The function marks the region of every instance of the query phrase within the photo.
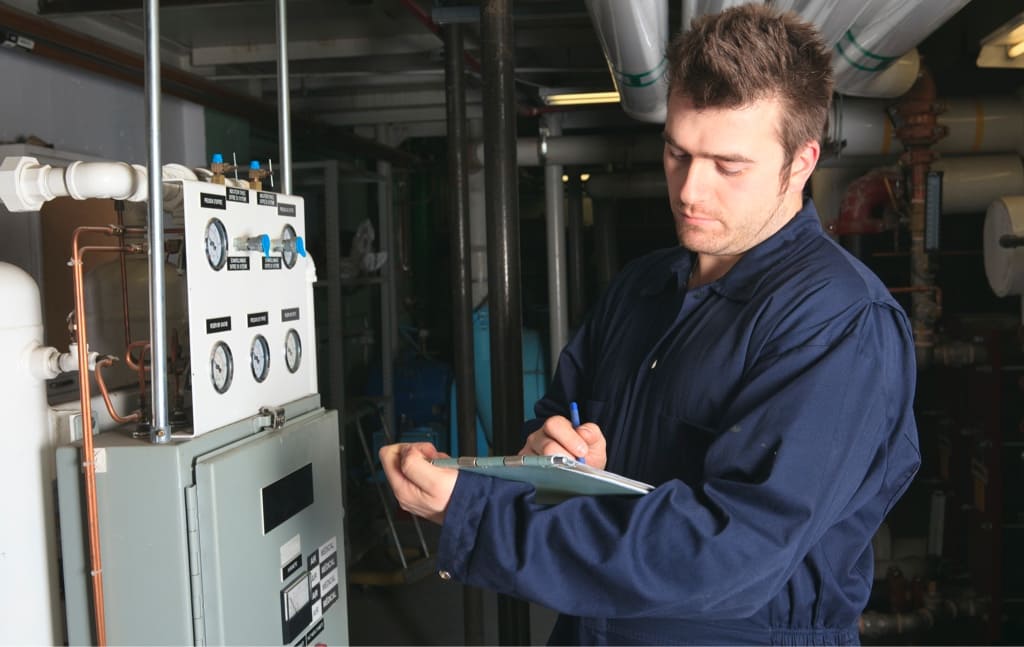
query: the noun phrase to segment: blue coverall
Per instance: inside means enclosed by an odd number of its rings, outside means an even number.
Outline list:
[[[653,492],[639,497],[578,497],[554,506],[537,506],[529,485],[463,472],[458,477],[439,541],[438,566],[458,581],[530,600],[561,612],[551,641],[590,644],[858,644],[857,619],[868,601],[873,575],[872,537],[890,509],[907,488],[921,462],[912,407],[916,380],[914,346],[906,315],[875,275],[823,234],[811,200],[782,230],[747,252],[718,282],[687,290],[693,254],[679,247],[658,251],[631,263],[618,275],[560,357],[553,383],[525,428],[533,431],[550,415],[568,415],[568,402],[578,400],[584,421],[597,422],[607,438],[608,470],[657,485]]]

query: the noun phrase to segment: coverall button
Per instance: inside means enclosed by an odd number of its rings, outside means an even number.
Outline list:
[[[451,579],[451,577],[452,577],[450,572],[446,570],[440,570],[438,573],[440,579],[447,581]]]

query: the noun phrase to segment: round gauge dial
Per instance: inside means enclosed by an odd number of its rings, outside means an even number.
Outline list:
[[[285,351],[285,362],[289,372],[294,373],[298,370],[301,362],[302,349],[300,337],[296,330],[290,329],[286,335],[284,347]]]
[[[231,385],[233,376],[233,357],[230,349],[225,342],[221,341],[215,344],[211,353],[210,366],[210,372],[212,384],[217,393],[225,393]]]
[[[224,224],[217,218],[212,218],[207,224],[205,232],[205,251],[207,259],[211,267],[216,271],[221,269],[226,264],[229,248],[228,237]]]
[[[298,255],[297,246],[297,236],[294,228],[290,225],[285,225],[282,231],[281,238],[281,246],[282,260],[285,266],[289,269],[293,268],[296,263]]]
[[[268,376],[270,365],[270,354],[269,345],[266,339],[263,335],[257,335],[253,340],[250,352],[252,374],[257,382],[262,383]]]

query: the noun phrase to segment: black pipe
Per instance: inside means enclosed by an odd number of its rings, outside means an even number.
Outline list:
[[[594,254],[599,290],[605,290],[618,269],[618,249],[616,233],[616,219],[617,199],[605,199],[603,200],[593,200],[595,248]]]
[[[485,0],[482,7],[481,22],[486,207],[487,229],[493,435],[495,455],[515,454],[522,445],[521,430],[524,411],[522,384],[522,316],[517,181],[516,113],[514,89],[514,45],[512,31],[512,0]],[[529,609],[525,602],[506,596],[498,596],[498,642],[504,645],[529,645]]]
[[[467,143],[462,28],[460,24],[451,24],[444,27],[446,99],[451,265],[451,277],[453,296],[454,370],[457,410],[456,415],[460,455],[471,456],[476,455],[476,410],[470,262],[470,243],[466,149]],[[464,632],[464,645],[483,645],[483,598],[480,589],[465,587],[463,592]]]
[[[568,282],[570,317],[570,329],[577,329],[581,323],[586,311],[583,253],[583,186],[576,169],[567,169],[568,176],[567,191],[567,216],[568,232],[567,236],[568,250]]]

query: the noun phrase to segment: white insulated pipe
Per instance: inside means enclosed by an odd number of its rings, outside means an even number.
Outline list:
[[[668,83],[665,53],[669,34],[667,0],[633,0],[626,2],[619,0],[586,0],[586,6],[608,64],[614,85],[620,96],[620,105],[626,114],[639,121],[661,123],[665,122]]]
[[[0,374],[0,406],[6,416],[4,434],[5,469],[0,470],[0,515],[5,521],[0,537],[0,576],[5,584],[0,589],[0,605],[9,621],[4,622],[2,643],[53,645],[63,639],[63,616],[59,599],[58,546],[55,523],[56,515],[53,497],[55,440],[52,436],[45,384],[48,350],[41,346],[43,331],[39,291],[32,277],[17,266],[0,262],[0,300],[5,305],[0,311],[0,353],[4,358],[4,369]]]
[[[948,135],[937,142],[933,148],[939,153],[997,153],[1015,151],[1024,155],[1024,101],[1014,96],[993,96],[989,97],[959,97],[939,100],[944,110],[938,115],[938,124],[948,129]],[[904,149],[896,136],[886,111],[886,101],[839,97],[833,104],[828,140],[845,143],[839,155],[896,155]]]
[[[998,155],[942,157],[931,165],[932,170],[943,172],[942,193],[942,213],[947,215],[962,214],[983,213],[993,201],[1001,196],[1024,194],[1024,164],[1019,156],[1015,154]]]
[[[889,0],[869,0],[861,13],[834,45],[833,67],[837,92],[857,96],[894,97],[902,95],[913,85],[917,75],[912,61],[904,62],[908,72],[897,75],[903,82],[879,84],[877,76],[898,61],[966,4],[970,0],[902,0],[896,3]]]
[[[1024,163],[1016,153],[999,155],[955,156],[942,158],[932,165],[932,169],[943,172],[942,213],[948,215],[984,212],[992,201],[1003,195],[1024,195]],[[587,183],[587,193],[595,199],[622,197],[632,198],[647,197],[667,197],[667,187],[663,173],[658,171],[611,174],[594,174]]]

